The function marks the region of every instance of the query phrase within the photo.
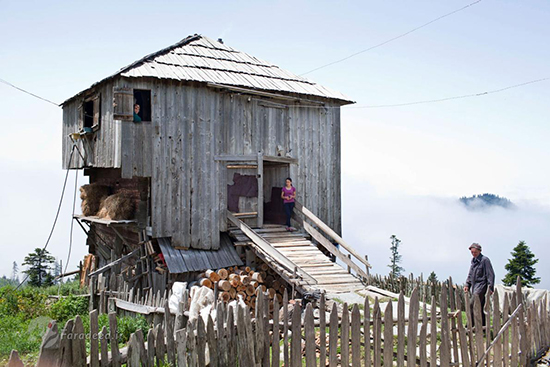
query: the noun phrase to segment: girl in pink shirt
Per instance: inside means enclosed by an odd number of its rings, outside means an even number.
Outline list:
[[[286,216],[286,226],[287,231],[291,231],[295,230],[291,225],[290,221],[293,210],[295,205],[296,189],[292,185],[292,178],[287,178],[285,182],[285,188],[284,186],[281,193],[281,197],[283,200],[284,205],[284,209]]]

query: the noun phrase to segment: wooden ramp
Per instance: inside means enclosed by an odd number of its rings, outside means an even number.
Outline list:
[[[298,268],[298,273],[302,273],[302,279],[296,282],[306,291],[323,290],[327,293],[341,293],[364,289],[364,286],[359,279],[350,274],[340,265],[333,262],[311,242],[308,235],[298,232],[287,232],[284,226],[271,225],[261,229],[243,228],[230,230],[229,234],[234,240],[236,246],[251,246],[257,253],[263,249],[257,247],[259,241],[253,236],[256,235],[262,239],[260,246],[268,245],[276,251],[274,257],[282,255]],[[267,263],[276,271],[280,270],[280,264],[274,264],[272,257]],[[254,233],[244,233],[251,229]]]

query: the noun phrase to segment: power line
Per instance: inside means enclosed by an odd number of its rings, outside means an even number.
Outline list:
[[[443,102],[445,101],[475,97],[479,97],[491,94],[502,92],[511,89],[521,87],[527,85],[544,81],[550,80],[550,76],[545,78],[543,78],[509,86],[502,88],[494,90],[464,95],[436,99],[403,103],[391,104],[380,105],[354,106],[346,107],[349,108],[365,109],[368,108],[378,108],[397,107],[413,105],[422,104]]]
[[[39,96],[35,94],[18,87],[5,80],[0,78],[0,82],[7,85],[12,87],[18,90],[30,95],[34,97],[52,104],[58,107],[60,107],[60,105],[45,98]]]
[[[424,24],[404,33],[373,46],[355,53],[343,58],[329,63],[308,71],[299,75],[302,76],[324,68],[344,61],[363,53],[367,52],[387,44],[391,42],[406,36],[433,23],[438,21],[444,18],[466,9],[482,1],[483,0],[477,0],[459,9],[453,11],[449,13],[443,15]]]
[[[67,168],[67,172],[64,181],[61,196],[58,207],[52,227],[48,237],[44,246],[42,250],[46,250],[48,246],[54,231],[58,219],[62,204],[66,187],[68,176],[71,168]],[[30,275],[27,272],[26,276],[19,284],[14,290],[14,291],[18,289],[23,285]],[[70,154],[68,164],[70,167],[71,162],[76,146],[74,144]]]

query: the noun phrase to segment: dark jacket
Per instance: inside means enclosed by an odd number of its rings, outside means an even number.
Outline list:
[[[472,259],[470,268],[466,282],[466,285],[473,294],[480,294],[484,295],[489,287],[491,292],[494,292],[494,285],[495,277],[491,262],[489,258],[479,253],[478,257]]]

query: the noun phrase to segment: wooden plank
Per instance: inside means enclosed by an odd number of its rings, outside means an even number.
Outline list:
[[[500,332],[501,326],[501,314],[499,305],[499,301],[498,292],[494,292],[493,297],[493,313],[492,317],[493,323],[492,322],[493,328],[493,334],[495,337],[495,341],[491,344],[494,344],[493,361],[493,367],[502,367],[502,343],[495,343],[496,339],[496,333]]]
[[[264,252],[270,256],[289,271],[293,272],[295,268],[298,268],[298,273],[303,279],[307,281],[311,284],[316,284],[315,280],[305,272],[298,267],[295,263],[291,261],[282,254],[276,249],[274,248],[266,241],[258,235],[247,225],[243,222],[236,218],[228,211],[227,214],[228,218],[231,222],[237,226]]]
[[[261,228],[263,226],[264,210],[264,180],[263,157],[261,151],[257,158],[258,161],[257,166],[258,188],[258,205],[257,203],[258,210],[257,226]]]
[[[404,366],[405,352],[405,305],[403,292],[401,292],[398,299],[397,322],[397,337],[398,335],[397,344],[397,366]],[[409,359],[406,360],[410,361]]]
[[[341,329],[340,342],[340,346],[341,364],[344,366],[350,366],[350,323],[349,312],[347,302],[342,305]]]
[[[365,362],[364,367],[370,367],[372,358],[371,351],[371,333],[370,329],[371,321],[371,314],[368,295],[364,301],[363,325],[364,343],[364,352],[365,356],[364,361]]]
[[[462,318],[462,312],[459,312],[457,317],[458,321],[457,324],[460,342],[461,362],[464,367],[470,367],[470,358],[466,331],[464,328]]]
[[[411,296],[411,299],[409,307],[409,320],[407,338],[407,363],[416,363],[416,353],[417,335],[418,329],[419,307],[419,291],[416,286]]]
[[[430,366],[437,366],[437,314],[433,307],[430,311]],[[433,294],[431,300],[431,306],[436,305],[435,297]]]
[[[358,305],[354,304],[352,309],[351,316],[351,342],[352,364],[351,362],[352,367],[361,367],[361,319]]]
[[[111,367],[120,367],[121,363],[120,358],[120,353],[118,345],[118,341],[117,338],[110,338],[111,354]],[[108,314],[109,322],[109,331],[110,335],[118,335],[116,312],[111,312]]]
[[[301,329],[301,307],[300,303],[296,302],[294,306],[292,314],[291,329],[292,338],[290,348],[290,366],[299,366],[301,363],[301,342],[302,338]]]
[[[335,302],[333,305],[332,310],[330,314],[329,331],[329,342],[328,346],[329,360],[329,367],[336,367],[338,364],[337,352],[338,338],[338,310]]]
[[[280,336],[279,313],[279,302],[277,297],[274,298],[273,317],[273,329],[272,352],[272,356],[271,367],[280,367]],[[321,312],[322,314],[325,312]]]
[[[186,329],[180,329],[175,332],[176,347],[177,357],[177,367],[187,367],[187,362],[186,358],[187,350],[187,339],[186,335],[187,333]]]
[[[174,336],[174,332],[173,328],[174,328],[173,322],[174,318],[172,316],[171,311],[169,305],[169,301],[166,297],[164,305],[164,325],[166,333],[165,333],[168,362],[173,366],[177,365],[176,364],[176,356]]]
[[[216,367],[221,366],[219,362],[219,355],[220,351],[218,347],[218,343],[216,337],[214,329],[214,323],[211,316],[212,315],[208,315],[207,328],[206,332],[207,334],[207,338],[210,354],[210,362],[209,367]]]
[[[427,352],[427,342],[426,338],[427,336],[428,320],[426,303],[424,298],[423,306],[422,325],[420,330],[419,339],[419,351],[418,355],[420,364],[420,367],[428,367]]]
[[[289,347],[289,342],[288,333],[289,329],[288,300],[288,292],[284,292],[283,297],[283,351],[283,355],[284,365],[287,366],[290,364]]]
[[[235,312],[234,311],[233,306],[229,306],[227,312],[226,330],[225,332],[227,339],[226,344],[227,346],[228,366],[236,366],[238,361],[237,354],[238,339],[236,334],[237,330],[234,316]]]
[[[441,334],[440,357],[440,367],[450,367],[451,360],[450,349],[450,332],[449,328],[447,288],[445,283],[443,283],[442,286],[440,302],[441,316]]]
[[[393,327],[388,327],[388,325],[393,325],[392,302],[388,302],[384,312],[384,340],[383,351],[384,367],[393,367]]]
[[[109,334],[106,326],[103,326],[102,330],[100,334],[101,348],[101,367],[108,367],[109,365],[108,350],[108,334]]]
[[[306,308],[304,324],[305,342],[305,361],[306,367],[316,367],[316,351],[315,330],[313,312],[312,304],[309,302]]]
[[[239,350],[238,357],[239,362],[238,365],[241,366],[250,366],[254,365],[253,361],[254,349],[254,345],[249,345],[247,335],[247,328],[245,324],[245,315],[244,313],[248,311],[237,305],[238,312],[237,313],[237,334]]]
[[[206,367],[206,356],[205,354],[206,350],[207,338],[204,321],[202,317],[198,317],[197,322],[197,339],[198,364],[199,367]]]
[[[99,367],[99,338],[98,340],[99,333],[98,314],[98,310],[94,310],[89,313],[90,317],[90,358],[89,367]]]
[[[74,320],[74,324],[72,330],[72,334],[73,338],[72,343],[72,362],[74,367],[87,367],[86,354],[86,344],[85,339],[86,337],[81,317],[77,315]]]

